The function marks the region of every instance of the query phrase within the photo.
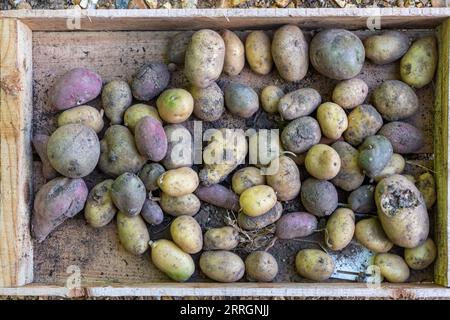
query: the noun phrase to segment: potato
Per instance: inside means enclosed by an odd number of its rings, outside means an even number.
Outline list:
[[[371,105],[365,104],[356,107],[348,116],[348,127],[344,134],[344,139],[353,146],[357,146],[363,142],[365,138],[376,134],[383,124],[383,121],[381,116],[375,108]]]
[[[100,94],[102,87],[102,78],[97,73],[85,68],[76,68],[70,70],[57,79],[55,83],[49,92],[49,104],[55,111],[59,111],[82,105],[96,98]]]
[[[165,135],[167,136],[168,144],[167,152],[165,157],[161,162],[166,169],[174,169],[182,167],[191,167],[193,164],[193,160],[194,156],[193,151],[193,141],[191,133],[184,126],[180,124],[174,124],[172,125],[167,125],[164,127]]]
[[[347,116],[344,110],[338,105],[334,103],[330,102],[322,103],[317,110],[317,119],[321,128],[322,134],[327,138],[335,140],[339,139],[347,128],[348,124]]]
[[[167,55],[168,61],[179,65],[184,64],[185,58],[185,54],[189,43],[194,32],[192,31],[184,31],[174,35],[171,39],[168,46]]]
[[[391,250],[394,244],[389,240],[384,231],[378,219],[374,217],[375,218],[370,218],[361,220],[356,224],[355,231],[355,237],[357,241],[370,250],[376,253],[385,253]]]
[[[419,39],[414,42],[406,53],[402,58],[400,62],[400,73],[402,81],[403,81],[415,88],[422,88],[433,80],[438,61],[437,42],[435,36],[428,36]]]
[[[41,160],[42,166],[42,175],[46,180],[50,180],[56,178],[59,174],[51,165],[47,155],[47,147],[48,141],[50,137],[44,134],[37,134],[32,138],[32,143]]]
[[[427,239],[429,231],[429,219],[424,200],[420,192],[413,183],[403,176],[395,174],[381,180],[378,184],[375,190],[375,201],[378,211],[379,218],[385,232],[389,239],[396,245],[406,248],[413,248],[419,246]]]
[[[219,184],[208,186],[200,186],[196,189],[195,194],[199,199],[203,201],[214,205],[223,208],[234,211],[239,211],[240,208],[239,203],[239,197],[229,189]]]
[[[139,152],[145,159],[156,162],[161,161],[166,155],[168,148],[168,143],[166,134],[163,127],[162,127],[161,123],[151,117],[147,116],[139,121],[136,126],[135,131],[135,138],[136,146]]]
[[[243,277],[245,270],[245,264],[239,256],[232,252],[219,250],[220,251],[206,251],[202,253],[200,257],[199,264],[201,271],[209,278],[216,281],[225,283],[230,282],[235,282],[239,280]]]
[[[309,54],[311,63],[318,72],[329,78],[339,80],[343,80],[352,78],[359,74],[363,66],[365,58],[365,52],[364,47],[361,41],[356,35],[349,31],[342,29],[325,29],[315,35],[310,44]]]
[[[141,255],[147,250],[149,246],[150,237],[145,223],[141,216],[139,215],[131,217],[120,211],[117,214],[117,228],[119,240],[122,245],[127,251],[136,255]]]
[[[316,217],[309,213],[305,212],[293,212],[284,215],[277,221],[276,226],[276,232],[275,234],[278,239],[289,239],[300,238],[309,236],[314,233],[317,229],[318,222]]]
[[[325,180],[330,180],[337,176],[340,170],[341,166],[341,160],[338,153],[331,147],[327,145],[323,144],[317,144],[309,149],[305,159],[305,167],[309,174],[314,177],[318,179]]]
[[[237,166],[245,161],[248,149],[246,138],[243,130],[223,129],[216,131],[209,139],[210,143],[203,149],[203,160],[204,166],[198,174],[203,185],[208,186],[222,182]]]
[[[183,251],[173,242],[165,239],[160,239],[150,244],[151,248],[151,257],[153,264],[170,278],[176,281],[183,282],[189,279],[195,271],[195,265],[191,256]]]
[[[194,254],[200,252],[203,246],[203,237],[202,230],[200,226],[196,220],[190,216],[184,215],[178,217],[173,220],[170,226],[170,233],[173,241],[185,252],[190,254]]]
[[[325,230],[325,242],[329,249],[336,250],[336,251],[343,250],[351,241],[353,237],[355,230],[355,216],[353,211],[349,209],[345,208],[339,208],[331,215],[327,222]]]
[[[205,88],[201,88],[193,86],[190,86],[188,90],[192,96],[194,100],[194,104],[193,111],[194,115],[201,120],[206,121],[215,121],[221,118],[225,110],[223,93],[219,86],[218,86],[216,82],[212,82],[209,86]]]
[[[268,211],[274,207],[277,201],[277,197],[273,188],[269,186],[262,185],[258,185],[245,190],[240,196],[239,202],[243,213],[249,216],[254,217],[260,216]]]
[[[180,123],[185,121],[189,118],[193,111],[194,105],[194,101],[192,96],[187,90],[183,89],[167,89],[159,96],[156,102],[158,112],[161,118],[165,121],[169,123]]]
[[[148,163],[143,166],[138,175],[142,182],[144,183],[146,190],[150,192],[158,189],[157,181],[158,179],[165,171],[164,167],[158,163]]]
[[[112,200],[116,207],[123,213],[129,216],[134,216],[139,214],[142,208],[146,198],[146,191],[145,187],[143,183],[139,178],[139,177],[132,173],[125,173],[121,175],[112,183],[110,191]]]
[[[277,169],[276,174],[266,176],[267,184],[275,190],[278,201],[289,201],[295,198],[299,195],[300,191],[301,184],[300,177],[300,173],[298,168],[294,161],[290,158],[286,156],[280,156],[279,158],[272,161],[272,163],[276,163]]]
[[[368,87],[366,83],[362,80],[357,78],[352,78],[354,79],[345,80],[338,83],[335,87],[332,94],[332,101],[340,106],[345,109],[352,109],[358,106],[363,104],[368,94]]]
[[[274,174],[278,169],[278,164],[275,160],[280,156],[283,151],[281,144],[278,130],[264,129],[255,130],[251,129],[245,132],[248,137],[249,152],[248,163],[256,166],[260,168],[261,174],[265,175]]]
[[[58,177],[44,184],[38,191],[35,196],[33,214],[31,220],[31,226],[33,237],[39,242],[44,241],[49,234],[67,219],[71,218],[81,211],[82,211],[88,196],[88,189],[85,183],[82,179],[71,179],[63,177]]]
[[[105,226],[110,223],[116,214],[117,213],[117,209],[113,203],[110,191],[114,180],[108,179],[100,183],[95,186],[90,192],[87,199],[84,211],[85,218],[89,225],[95,228],[99,228]]]
[[[410,273],[408,266],[403,259],[403,258],[397,255],[388,253],[380,253],[375,256],[374,264],[380,268],[381,275],[388,281],[392,283],[402,283],[407,281],[409,277]]]
[[[103,128],[104,124],[102,116],[103,116],[103,111],[99,111],[93,107],[85,105],[72,108],[61,113],[58,117],[58,128],[67,124],[81,124],[88,127],[92,128],[98,134]]]
[[[245,49],[244,45],[238,36],[234,32],[225,29],[220,32],[220,34],[225,44],[225,55],[223,69],[224,73],[230,76],[235,76],[239,74],[242,70],[245,64]]]
[[[99,160],[100,154],[100,144],[97,135],[94,130],[86,126],[79,124],[67,124],[57,129],[50,137],[47,144],[47,156],[51,166],[61,174],[70,178],[80,178],[89,175],[95,168]]]
[[[333,184],[327,181],[314,179],[315,178],[309,178],[303,182],[300,195],[301,201],[306,210],[311,213],[319,217],[327,216],[331,214],[337,208],[338,204],[338,196],[337,191]]]
[[[112,80],[105,85],[102,92],[102,106],[104,110],[106,117],[110,120],[111,124],[120,124],[123,122],[123,118],[124,114],[128,107],[130,107],[132,103],[132,94],[131,89],[129,85],[126,81],[120,80]]]
[[[165,193],[161,193],[160,200],[160,205],[163,211],[168,214],[175,217],[183,215],[194,216],[200,210],[201,204],[199,199],[193,194],[188,194],[181,196],[173,197]]]
[[[283,90],[282,89],[278,87],[273,85],[269,85],[269,86],[264,87],[260,95],[260,99],[262,107],[266,113],[274,113],[278,112],[278,104],[281,98],[285,95]]]
[[[417,96],[413,90],[404,82],[396,80],[387,80],[372,91],[372,100],[374,105],[383,118],[389,121],[393,121],[402,120],[410,117],[416,113],[419,108],[419,104]]]
[[[374,199],[374,195],[375,187],[371,185],[363,185],[351,192],[348,198],[348,202],[351,209],[356,212],[365,214],[377,211]]]
[[[416,183],[416,186],[421,193],[424,199],[427,209],[431,209],[436,201],[436,193],[435,180],[432,174],[428,172],[424,172],[426,173],[421,174],[418,179]]]
[[[204,235],[203,250],[232,250],[238,246],[239,242],[239,235],[238,231],[234,228],[229,226],[218,228],[212,228],[207,231]]]
[[[303,249],[298,252],[296,256],[295,263],[296,269],[300,276],[310,280],[318,281],[322,281],[327,280],[331,276],[334,271],[334,262],[332,257],[326,253],[320,250],[316,249]]]
[[[406,164],[405,160],[400,154],[394,153],[388,163],[381,171],[381,172],[374,177],[375,181],[378,182],[382,179],[391,175],[396,174],[400,174],[402,173],[404,169]]]
[[[320,105],[321,101],[321,97],[317,90],[310,88],[302,88],[295,91],[289,93],[283,96],[280,100],[278,104],[278,110],[284,120],[291,120],[311,114]]]
[[[254,251],[249,254],[245,260],[245,268],[247,277],[249,281],[265,282],[269,282],[273,281],[276,276],[278,272],[278,264],[275,258],[270,253],[263,251]]]
[[[162,63],[158,62],[151,62],[145,64],[141,67],[138,70],[133,76],[131,83],[131,88],[133,96],[138,100],[143,101],[148,101],[153,99],[159,95],[168,85],[170,81],[170,74],[168,69],[166,65]]]
[[[359,157],[359,152],[349,144],[343,141],[337,141],[331,146],[338,154],[341,160],[341,167],[338,174],[331,181],[334,185],[346,191],[350,191],[354,190],[360,186],[363,182],[365,177],[358,163]]]
[[[410,39],[404,32],[389,30],[377,35],[373,35],[369,37],[364,40],[365,53],[366,57],[374,63],[379,65],[391,63],[401,58],[407,51],[411,43]]]
[[[377,134],[384,136],[391,142],[394,152],[402,154],[405,154],[417,152],[424,144],[424,137],[422,131],[413,126],[408,123],[399,121],[396,121],[385,124],[380,130]]]
[[[235,115],[245,118],[249,118],[253,116],[259,109],[259,99],[257,93],[250,87],[246,85],[234,82],[230,82],[230,83],[226,85],[224,90],[225,104],[229,112]]]
[[[169,170],[165,172],[158,178],[157,183],[160,189],[165,193],[173,197],[177,197],[189,194],[195,191],[199,184],[199,179],[197,173],[193,169],[186,167],[181,167],[181,168]]]
[[[272,69],[273,65],[271,50],[271,46],[270,39],[265,32],[261,31],[254,31],[249,33],[246,39],[245,44],[245,48],[246,58],[251,70],[259,75],[265,75],[269,74]]]
[[[124,125],[128,127],[133,133],[138,122],[142,119],[147,116],[151,117],[156,120],[162,124],[162,121],[156,108],[152,106],[140,103],[139,104],[135,104],[130,107],[125,111],[124,116]]]
[[[273,60],[280,75],[285,81],[299,81],[304,78],[308,70],[309,60],[308,49],[308,42],[306,41],[301,29],[295,25],[284,25],[275,31],[272,42],[271,49]]]
[[[205,88],[209,86],[218,79],[223,69],[225,56],[225,44],[221,36],[213,30],[203,29],[194,33],[186,50],[184,74],[189,82],[196,87]]]
[[[404,257],[407,264],[411,269],[416,270],[422,270],[426,268],[432,264],[436,258],[437,254],[437,250],[435,245],[432,239],[428,238],[423,244],[417,247],[413,248],[406,248],[404,252]]]
[[[149,224],[154,225],[158,225],[162,223],[164,218],[164,215],[162,210],[158,203],[150,199],[146,199],[140,213],[143,219]]]
[[[235,193],[239,195],[244,191],[249,188],[254,186],[266,184],[266,177],[261,174],[261,169],[253,167],[246,167],[236,171],[232,177],[232,188]]]
[[[301,117],[290,122],[283,130],[281,136],[281,140],[285,149],[294,153],[299,154],[308,151],[311,147],[319,142],[321,138],[321,132],[320,127],[318,123],[314,118],[307,116]]]
[[[403,176],[413,183],[416,183],[416,180],[414,176],[407,174],[403,174]]]
[[[365,174],[372,178],[374,178],[381,173],[384,168],[388,165],[392,157],[393,153],[392,145],[390,143],[388,139],[383,136],[379,135],[374,135],[366,138],[359,148],[359,165]]]
[[[241,211],[238,215],[237,222],[240,227],[245,230],[250,230],[250,231],[264,228],[273,223],[279,220],[282,215],[283,209],[282,205],[279,201],[269,211],[259,216],[255,217],[251,217],[245,214]]]

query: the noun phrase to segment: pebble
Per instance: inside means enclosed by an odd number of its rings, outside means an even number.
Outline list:
[[[31,10],[32,8],[32,7],[28,2],[24,1],[19,3],[18,3],[15,8],[15,9],[22,10]]]
[[[181,7],[184,8],[196,8],[198,4],[198,1],[196,0],[181,0]]]
[[[171,3],[169,2],[167,2],[163,4],[162,7],[166,9],[171,9],[172,7]]]
[[[145,1],[147,5],[150,9],[156,9],[158,6],[158,1],[156,0],[145,0]]]
[[[147,5],[145,4],[144,0],[130,0],[128,5],[128,9],[147,9]]]
[[[347,2],[344,0],[334,0],[337,5],[342,8],[344,8],[346,6]]]
[[[432,7],[446,7],[446,0],[431,0],[431,3]]]
[[[128,8],[129,0],[116,0],[115,3],[116,10],[117,9],[126,9]]]
[[[284,8],[290,3],[290,0],[275,0],[275,4],[276,2],[277,7]]]

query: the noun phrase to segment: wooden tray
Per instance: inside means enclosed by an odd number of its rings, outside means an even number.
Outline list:
[[[87,296],[284,296],[319,297],[450,298],[448,240],[450,225],[448,218],[448,113],[449,91],[450,9],[372,9],[198,9],[178,10],[8,11],[0,12],[0,131],[1,135],[0,274],[0,295],[24,295],[78,297]],[[75,66],[87,66],[99,72],[106,81],[118,76],[126,79],[146,60],[162,60],[168,40],[176,30],[193,30],[203,28],[240,30],[243,37],[247,29],[272,29],[280,25],[290,23],[296,24],[306,31],[329,27],[338,27],[354,30],[362,38],[368,34],[367,27],[379,22],[382,29],[406,29],[412,37],[435,33],[439,40],[439,67],[435,83],[417,91],[423,112],[410,120],[423,130],[429,140],[416,159],[434,159],[438,191],[437,213],[433,214],[435,221],[434,236],[438,249],[438,256],[434,270],[414,274],[412,283],[398,285],[386,284],[377,287],[345,282],[306,283],[287,267],[281,267],[280,275],[274,283],[245,283],[223,284],[208,282],[199,274],[194,275],[193,282],[180,284],[171,282],[151,265],[147,257],[131,257],[118,244],[114,223],[100,231],[87,227],[82,217],[72,219],[56,230],[49,239],[40,245],[32,241],[29,230],[29,221],[34,191],[42,182],[39,173],[39,163],[34,161],[30,141],[33,132],[53,130],[53,117],[46,108],[46,92],[58,75]],[[361,76],[371,88],[384,79],[398,77],[398,68],[394,64],[380,68],[366,63]],[[335,83],[311,72],[299,86],[313,86],[327,99]],[[258,89],[270,83],[278,83],[279,79],[275,73],[265,77],[258,77],[245,69],[238,79]],[[217,126],[245,125],[225,116]],[[183,85],[182,72],[176,71],[171,85]],[[295,252],[300,245],[284,245]],[[81,284],[76,281],[78,269],[82,276]],[[206,205],[199,214],[209,215]],[[292,261],[284,261],[283,265],[293,266]],[[286,89],[293,89],[293,84],[286,84]]]

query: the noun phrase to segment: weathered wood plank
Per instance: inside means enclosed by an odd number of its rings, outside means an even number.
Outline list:
[[[29,232],[30,198],[31,192],[30,188],[32,164],[30,145],[32,105],[32,34],[30,29],[21,22],[13,19],[0,19],[0,139],[1,143],[0,184],[0,287],[19,286],[32,282],[33,277],[33,249]]]

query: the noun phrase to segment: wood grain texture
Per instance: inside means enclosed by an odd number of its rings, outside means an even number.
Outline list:
[[[449,83],[450,71],[450,66],[449,62],[450,56],[450,18],[438,29],[439,49],[439,61],[437,75],[437,81],[435,97],[435,163],[437,192],[438,194],[437,201],[438,209],[436,231],[436,239],[438,251],[438,255],[435,267],[435,282],[445,286],[450,286],[450,269],[449,240],[450,230],[448,209],[449,209],[450,192],[449,185],[450,178],[449,171],[449,151],[448,144],[450,140],[448,123],[449,119],[450,81]]]
[[[16,10],[0,12],[0,17],[18,18],[35,31],[61,31],[77,29],[82,30],[98,30],[107,31],[118,30],[122,31],[133,30],[170,30],[212,28],[228,28],[232,29],[253,28],[270,28],[277,25],[293,23],[308,29],[314,28],[343,27],[350,29],[356,29],[367,28],[380,17],[381,28],[435,28],[450,15],[449,8],[311,8],[282,9],[269,8],[262,9],[178,9],[138,10],[38,10]]]
[[[31,175],[32,168],[31,149],[32,81],[32,34],[28,27],[19,21],[11,19],[0,19],[0,130],[1,152],[0,175],[0,287],[19,286],[32,282],[33,277],[33,249],[30,237],[29,219],[30,215]]]

